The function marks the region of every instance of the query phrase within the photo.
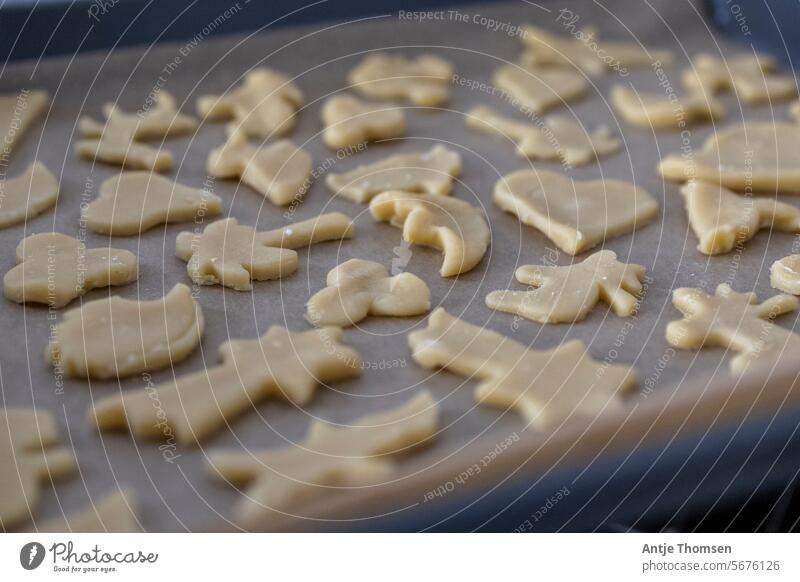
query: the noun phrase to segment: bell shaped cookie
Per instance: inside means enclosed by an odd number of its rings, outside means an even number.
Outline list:
[[[504,65],[495,71],[492,79],[496,87],[503,90],[508,95],[506,99],[521,110],[539,114],[581,97],[586,93],[587,88],[584,79],[579,75],[569,70],[551,69],[527,69],[514,65]]]
[[[629,123],[647,129],[680,129],[703,122],[719,121],[726,115],[723,105],[709,94],[695,92],[680,96],[636,91],[632,87],[625,85],[616,85],[611,89],[610,100],[616,113]]]
[[[348,81],[353,89],[366,97],[378,99],[398,99],[408,101],[419,106],[435,107],[446,103],[449,97],[449,85],[455,71],[453,66],[442,58],[432,55],[421,55],[410,60],[402,56],[378,52],[369,55],[349,73]]]
[[[773,58],[763,55],[748,55],[720,58],[710,54],[699,54],[692,59],[690,67],[685,69],[682,78],[683,84],[688,90],[711,95],[723,92],[732,92],[745,103],[754,104],[772,102],[790,99],[797,95],[797,87],[793,77],[776,75],[777,63]]]
[[[371,141],[379,141],[403,136],[406,132],[406,126],[405,117],[402,109],[387,105],[374,105],[364,102],[349,94],[341,94],[328,98],[322,107],[321,116],[324,129],[322,137],[325,144],[332,149],[346,148]]]
[[[53,206],[59,197],[59,183],[42,162],[36,161],[28,167],[24,173],[13,178],[5,178],[0,185],[0,229],[26,222]]]

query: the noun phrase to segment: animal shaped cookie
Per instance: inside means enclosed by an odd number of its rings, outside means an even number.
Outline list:
[[[439,57],[432,55],[421,55],[413,59],[408,59],[402,56],[378,52],[369,55],[349,73],[348,81],[354,90],[369,98],[382,99],[401,99],[420,106],[433,107],[446,103],[449,97],[449,85],[455,70],[450,63]]]
[[[755,104],[790,99],[798,93],[795,81],[792,77],[775,74],[777,63],[773,58],[763,55],[750,55],[722,58],[709,54],[699,54],[692,59],[691,66],[685,69],[682,78],[684,86],[689,90],[709,95],[725,92],[732,92],[745,103]]]
[[[647,129],[682,129],[690,125],[715,120],[720,121],[725,115],[724,106],[708,93],[689,93],[680,97],[657,93],[640,92],[627,85],[615,85],[611,90],[610,99],[615,111],[629,123]]]
[[[30,165],[24,173],[13,178],[5,178],[0,189],[0,229],[26,222],[53,206],[57,201],[59,194],[59,183],[42,162],[36,161]]]
[[[322,137],[325,144],[332,149],[345,148],[372,141],[378,141],[403,136],[406,131],[405,117],[402,109],[385,105],[374,105],[364,102],[349,94],[340,94],[327,99],[322,107],[321,116],[324,129]]]
[[[587,88],[584,79],[579,75],[569,70],[551,69],[527,69],[514,65],[503,65],[494,72],[492,79],[496,87],[503,90],[510,97],[509,101],[520,109],[538,114],[572,101],[585,95]]]

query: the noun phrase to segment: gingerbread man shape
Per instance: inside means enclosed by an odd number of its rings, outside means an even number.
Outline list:
[[[353,89],[367,97],[378,99],[399,99],[409,101],[417,106],[434,107],[446,103],[449,97],[448,85],[454,73],[453,65],[441,58],[433,55],[421,55],[412,60],[398,55],[389,55],[385,53],[374,53],[369,55],[355,68],[349,73],[348,80]]]

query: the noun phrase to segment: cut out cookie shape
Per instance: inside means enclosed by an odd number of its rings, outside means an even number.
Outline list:
[[[616,85],[611,89],[610,99],[615,111],[629,123],[647,129],[680,129],[693,124],[722,119],[725,114],[724,106],[709,94],[689,93],[673,100],[665,94],[639,92],[626,85]]]
[[[226,341],[219,350],[222,363],[153,387],[126,392],[97,401],[87,412],[88,421],[101,430],[128,428],[134,436],[152,439],[175,438],[178,442],[187,445],[198,443],[262,400],[269,398],[286,400],[297,405],[305,405],[311,400],[318,386],[357,377],[360,373],[361,361],[356,351],[341,343],[342,333],[340,327],[321,328],[304,332],[292,332],[283,327],[273,326],[259,339]],[[160,407],[152,406],[155,399]]]
[[[200,342],[204,323],[200,306],[192,297],[190,288],[179,284],[161,299],[146,301],[129,300],[118,297],[93,301],[66,312],[54,331],[46,352],[47,361],[70,377],[105,379],[119,378],[176,364],[188,357]]]
[[[525,109],[534,113],[541,113],[583,96],[586,92],[586,84],[583,78],[577,74],[567,70],[547,69],[533,69],[529,70],[513,65],[504,65],[495,71],[493,78],[493,83],[521,104],[520,109]]]
[[[355,68],[349,73],[348,80],[354,90],[369,98],[382,99],[399,99],[408,101],[416,105],[433,107],[446,103],[449,97],[449,84],[455,72],[454,67],[444,59],[433,55],[422,55],[413,59],[382,53],[375,53],[368,56]]]
[[[719,184],[724,187],[739,191],[795,192],[800,190],[800,135],[795,124],[776,122],[750,122],[740,125],[729,126],[716,132],[707,139],[699,151],[694,151],[690,157],[680,154],[669,155],[660,162],[658,171],[666,179],[680,181],[695,179]]]
[[[213,194],[176,183],[162,176],[148,172],[124,172],[101,183],[99,197],[83,209],[82,216],[88,228],[94,232],[116,236],[122,236],[138,234],[161,224],[192,221],[205,216],[217,215],[223,210],[220,198]]]
[[[590,256],[583,262],[567,266],[549,266],[527,265],[518,268],[515,275],[519,282],[538,288],[527,291],[504,290],[491,292],[486,298],[486,304],[490,308],[518,315],[537,322],[546,323],[576,322],[584,319],[599,301],[607,302],[618,316],[629,317],[636,313],[638,306],[637,296],[641,293],[646,268],[636,264],[626,264],[618,261],[615,252],[608,250],[602,250]]]
[[[412,449],[427,443],[435,436],[438,426],[438,407],[429,392],[425,391],[399,407],[363,416],[344,427],[336,426],[317,420],[312,423],[307,436],[303,443],[259,451],[235,452],[212,450],[209,455],[209,463],[213,472],[228,483],[247,483],[247,490],[234,510],[237,523],[246,528],[263,528],[273,511],[284,512],[315,496],[323,495],[332,488],[347,488],[377,485],[392,478],[396,471],[394,465],[387,457],[407,453]]]
[[[137,511],[135,498],[131,492],[118,491],[104,497],[90,506],[77,512],[36,525],[35,530],[39,533],[97,533],[101,532],[116,533],[136,533],[141,531],[136,515]]]
[[[539,121],[535,124],[521,122],[499,114],[490,107],[478,106],[467,113],[467,126],[487,133],[497,134],[512,140],[516,144],[518,156],[525,158],[547,160],[560,160],[569,165],[580,166],[594,161],[600,157],[618,151],[621,146],[620,140],[613,136],[608,127],[600,126],[591,132],[580,124],[566,117],[552,117],[543,122]]]
[[[379,221],[388,222],[403,229],[403,240],[415,244],[431,247],[443,252],[444,258],[440,272],[443,277],[453,276],[470,271],[482,260],[490,241],[490,230],[482,211],[461,200],[442,196],[433,196],[402,191],[387,191],[374,198],[370,204],[370,210],[373,218]]]
[[[322,122],[325,127],[323,134],[323,142],[332,149],[344,148],[372,141],[376,141],[403,136],[406,132],[406,126],[405,117],[402,109],[384,105],[374,105],[366,103],[350,95],[345,94],[334,96],[328,99],[323,106],[321,113]]]
[[[29,518],[39,502],[41,488],[47,485],[50,481],[67,475],[75,469],[75,459],[71,449],[58,446],[58,433],[55,419],[51,413],[40,410],[20,408],[0,408],[0,466],[4,468],[0,472],[0,529],[8,531]]]
[[[25,222],[40,214],[54,205],[59,195],[59,183],[42,162],[35,161],[22,175],[0,181],[0,229]]]
[[[326,178],[326,184],[335,194],[356,202],[367,203],[377,194],[390,190],[402,190],[410,192],[444,195],[449,194],[452,189],[453,179],[461,173],[461,158],[458,153],[438,144],[424,153],[396,154],[374,163],[360,166],[348,172],[340,174],[330,173]]]
[[[138,261],[134,254],[126,250],[110,248],[99,248],[87,249],[81,241],[60,233],[43,233],[30,236],[21,241],[16,248],[16,260],[18,264],[4,275],[4,292],[7,299],[20,303],[40,303],[59,308],[95,288],[122,285],[135,281],[138,276]]]
[[[770,279],[772,287],[781,291],[794,295],[800,295],[800,255],[795,254],[787,256],[774,262],[770,270]]]
[[[571,255],[576,255],[597,245],[610,238],[633,231],[654,218],[658,210],[658,205],[654,197],[642,188],[621,180],[593,180],[581,182],[555,172],[528,170],[520,170],[499,179],[494,188],[494,201],[503,210],[517,215],[521,222],[533,226],[549,238],[561,249]]]
[[[790,99],[798,93],[794,78],[773,74],[777,69],[777,62],[769,56],[743,56],[721,59],[709,54],[698,54],[692,61],[692,66],[684,70],[682,81],[687,90],[713,95],[723,92],[733,92],[745,103],[755,104]]]
[[[637,384],[635,369],[622,365],[611,365],[593,360],[582,341],[571,341],[546,351],[535,351],[503,335],[462,321],[440,308],[432,312],[426,329],[409,333],[408,340],[414,360],[426,368],[442,368],[481,382],[475,392],[476,401],[490,406],[517,409],[537,430],[555,426],[573,417],[591,418],[607,410],[618,410],[623,406],[619,396]]]
[[[37,120],[44,115],[49,104],[49,94],[42,90],[24,90],[14,94],[0,94],[0,145],[0,150],[7,161],[16,144]]]
[[[715,295],[711,296],[698,289],[682,288],[673,291],[673,305],[684,315],[684,319],[670,322],[666,329],[666,340],[674,347],[690,350],[698,350],[704,347],[719,346],[739,353],[731,362],[731,368],[736,373],[744,372],[752,364],[764,365],[777,363],[783,358],[797,359],[800,354],[800,336],[770,322],[773,318],[798,308],[798,298],[788,295],[777,295],[759,304],[755,293],[736,293],[725,283],[717,287]]]
[[[252,280],[263,281],[283,277],[294,273],[297,268],[297,253],[292,250],[321,242],[351,238],[354,234],[354,227],[349,217],[340,213],[330,213],[269,231],[257,232],[254,227],[241,225],[233,218],[217,221],[207,226],[202,234],[183,232],[178,235],[176,243],[176,255],[181,259],[188,262],[187,271],[194,282],[201,285],[219,284],[237,290],[244,291],[252,289]]]
[[[302,196],[308,188],[312,167],[312,158],[306,151],[287,140],[280,140],[264,146],[256,147],[250,144],[242,131],[231,129],[229,138],[226,143],[210,152],[207,162],[207,171],[212,176],[225,179],[238,179],[252,188],[277,205],[286,205]]]
[[[737,244],[752,239],[762,228],[795,233],[800,232],[800,210],[788,204],[771,199],[741,196],[720,186],[700,181],[690,181],[680,189],[685,199],[688,221],[699,240],[697,248],[700,252],[709,255],[723,254],[732,251]]]
[[[295,124],[295,113],[303,102],[303,95],[300,89],[284,74],[270,69],[260,68],[249,72],[241,85],[236,88],[221,95],[201,96],[197,102],[198,114],[213,120],[234,120],[236,128],[241,128],[245,135],[262,139],[286,134],[292,130]]]
[[[173,156],[169,151],[133,141],[130,136],[119,134],[104,133],[103,138],[93,139],[83,139],[76,142],[75,151],[78,156],[87,160],[94,160],[113,165],[118,165],[130,170],[144,170],[158,172],[164,172],[170,170],[174,164]]]
[[[311,323],[318,326],[335,326],[346,327],[355,324],[370,315],[379,316],[411,316],[426,313],[430,310],[430,290],[423,280],[411,273],[406,272],[390,277],[387,269],[379,263],[358,259],[351,259],[337,266],[328,273],[326,281],[327,287],[314,294],[307,303],[306,319]]]

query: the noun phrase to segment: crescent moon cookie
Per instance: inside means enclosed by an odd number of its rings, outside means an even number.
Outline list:
[[[640,92],[629,86],[616,84],[611,90],[610,99],[615,111],[629,123],[647,129],[681,129],[690,125],[714,120],[719,121],[726,115],[722,103],[705,93],[690,93],[673,99],[666,94]]]
[[[324,126],[323,141],[330,149],[341,149],[372,141],[378,141],[403,136],[406,132],[406,124],[403,109],[386,105],[375,105],[364,102],[351,95],[342,94],[331,97],[325,101],[321,113],[322,122]]]
[[[587,250],[610,238],[631,232],[652,220],[658,212],[658,204],[653,196],[645,190],[631,183],[619,180],[603,180],[577,181],[556,172],[529,170],[520,170],[499,179],[494,188],[494,201],[502,209],[517,215],[520,221],[539,230],[565,252],[575,255]]]
[[[446,103],[449,98],[449,84],[454,74],[455,70],[451,64],[442,58],[432,55],[421,55],[413,59],[408,59],[402,56],[378,52],[369,55],[349,73],[348,81],[354,90],[369,98],[382,99],[401,99],[419,106],[433,107]]]
[[[729,58],[721,58],[708,54],[698,54],[691,60],[692,65],[684,70],[682,81],[687,90],[709,95],[725,92],[732,92],[745,103],[756,104],[790,99],[798,94],[795,80],[791,77],[774,74],[777,69],[777,62],[771,57],[763,55],[748,55]]]
[[[527,69],[514,65],[504,65],[496,70],[493,76],[493,83],[511,97],[512,105],[519,109],[527,110],[537,114],[562,105],[583,96],[587,89],[584,79],[579,75],[571,71],[554,69]]]
[[[24,173],[13,178],[6,178],[0,185],[0,230],[20,223],[24,223],[45,211],[55,204],[59,195],[59,183],[42,162],[36,161],[30,165]]]

